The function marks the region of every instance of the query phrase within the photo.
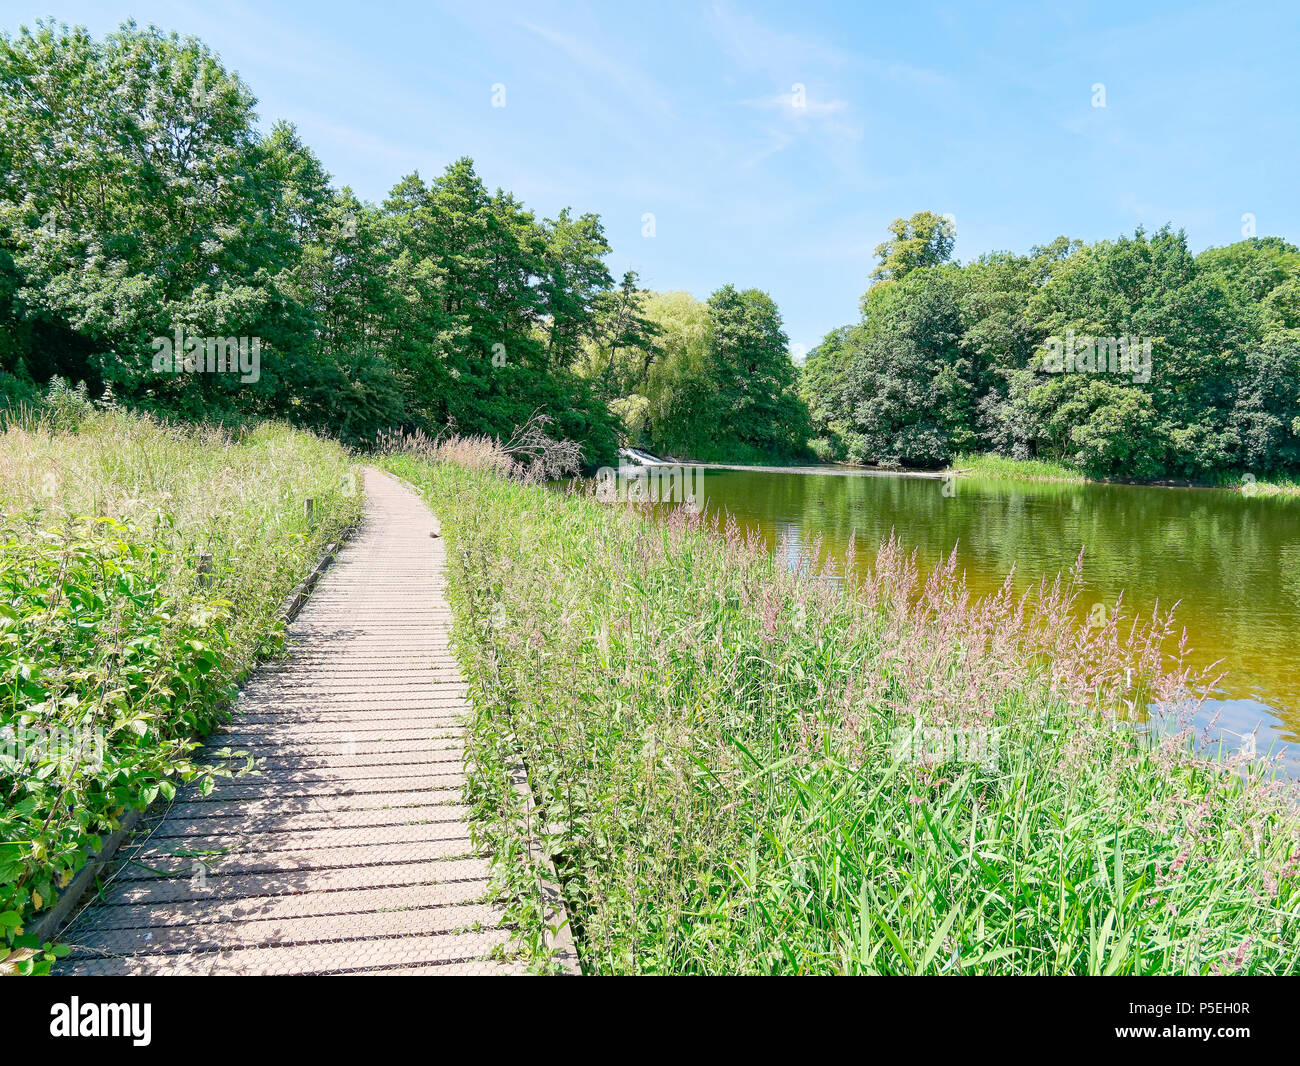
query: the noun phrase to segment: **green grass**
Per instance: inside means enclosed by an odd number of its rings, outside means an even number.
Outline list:
[[[1266,497],[1273,496],[1300,496],[1300,481],[1288,477],[1256,478],[1252,475],[1234,474],[1224,476],[1218,480],[1219,487],[1235,489],[1252,496]]]
[[[192,759],[197,740],[221,720],[240,680],[259,656],[276,650],[283,632],[277,608],[330,542],[360,515],[360,501],[353,461],[341,447],[280,425],[268,425],[236,434],[166,425],[124,413],[81,413],[63,429],[19,419],[0,434],[0,857],[0,969],[37,972],[50,962],[31,942],[28,928],[53,901],[103,835],[159,796],[171,799],[179,782],[197,780],[210,789],[214,774],[229,773],[241,760],[203,768]],[[304,501],[315,499],[314,522],[308,526]]]
[[[1032,480],[1082,482],[1089,480],[1078,471],[1064,464],[1047,460],[1018,460],[992,454],[967,453],[956,456],[951,463],[951,468],[971,475],[993,479],[1012,480]]]
[[[991,479],[1069,482],[1080,483],[1092,480],[1073,467],[1050,460],[1018,460],[987,453],[965,453],[954,457],[950,469],[962,471],[964,475]],[[1245,491],[1254,496],[1300,495],[1300,482],[1290,477],[1256,477],[1252,474],[1226,473],[1211,479],[1205,484],[1215,487]]]
[[[1185,697],[1195,680],[1159,661],[1166,619],[1126,640],[1114,629],[1073,629],[1074,585],[1045,586],[1021,611],[1010,592],[980,604],[966,600],[951,570],[923,588],[898,545],[889,546],[859,589],[788,570],[739,535],[720,536],[678,512],[664,521],[445,461],[436,450],[424,457],[396,454],[384,462],[426,494],[447,538],[456,644],[475,708],[467,748],[476,837],[496,854],[497,876],[527,949],[542,951],[537,876],[523,841],[538,835],[556,862],[585,969],[593,973],[756,973],[1015,974],[1294,973],[1300,970],[1297,820],[1283,788],[1194,751],[1186,729],[1154,744],[1113,717],[1114,709]],[[996,747],[996,759],[964,761],[960,751],[932,744],[925,758],[897,743],[914,722]],[[508,779],[515,757],[522,756],[538,808],[527,821]]]

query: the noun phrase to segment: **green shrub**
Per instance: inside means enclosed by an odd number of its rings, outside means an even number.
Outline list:
[[[829,437],[819,437],[809,441],[809,447],[818,461],[824,463],[838,462],[843,458],[842,449],[837,441]]]
[[[80,381],[75,389],[63,378],[55,376],[51,380],[40,405],[41,417],[51,429],[57,432],[74,432],[94,410],[94,405],[89,398],[86,383]]]
[[[319,555],[360,512],[356,476],[344,449],[282,426],[264,426],[233,435],[197,428],[179,428],[123,413],[78,412],[79,433],[52,431],[50,419],[31,427],[11,426],[0,438],[0,846],[0,968],[34,973],[49,967],[27,928],[46,909],[105,835],[159,796],[171,800],[179,783],[198,779],[204,788],[241,765],[235,754],[217,766],[194,761],[198,740],[223,718],[242,678],[258,656],[277,648],[282,632],[278,606]],[[314,522],[308,527],[303,500],[315,497]],[[59,412],[79,409],[61,395]]]

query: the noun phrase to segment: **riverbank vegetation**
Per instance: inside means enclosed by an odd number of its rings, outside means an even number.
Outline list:
[[[117,411],[98,411],[72,392],[34,418],[8,425],[0,438],[0,972],[47,968],[30,930],[102,839],[132,811],[174,796],[177,784],[239,769],[241,758],[206,768],[192,758],[198,739],[220,720],[240,681],[257,657],[277,648],[283,629],[278,607],[333,540],[360,515],[356,470],[344,449],[306,433],[271,424],[228,431],[181,427]],[[304,501],[314,500],[309,522]]]
[[[1249,496],[1300,496],[1300,481],[1295,477],[1284,475],[1268,478],[1258,478],[1248,473],[1245,475],[1231,474],[1219,476],[1216,480],[1217,486],[1241,491]]]
[[[952,223],[927,211],[893,223],[893,236],[876,250],[881,262],[862,301],[860,321],[832,332],[810,355],[799,386],[819,436],[833,443],[832,456],[858,462],[896,461],[915,466],[947,466],[955,454],[979,452],[1021,460],[1048,460],[1097,478],[1206,481],[1230,473],[1264,479],[1300,470],[1300,249],[1278,238],[1254,238],[1192,255],[1184,235],[1166,229],[1087,244],[1062,237],[1022,254],[990,253],[965,264],[952,263]]]
[[[966,475],[1002,480],[1015,480],[1081,482],[1088,480],[1075,469],[1062,463],[1039,459],[1017,459],[990,453],[976,454],[959,454],[952,459],[952,469]]]
[[[515,895],[512,913],[534,949],[541,940],[537,877],[522,841],[538,835],[557,867],[584,967],[591,973],[1294,973],[1298,969],[1300,824],[1282,789],[1241,764],[1200,750],[1187,718],[1204,681],[1160,657],[1170,617],[1081,629],[1072,621],[1080,587],[1077,573],[1018,598],[1009,590],[972,600],[951,564],[922,583],[906,546],[891,540],[856,581],[809,565],[790,568],[728,523],[721,534],[680,508],[660,518],[503,476],[490,441],[445,440],[397,449],[384,464],[416,485],[437,508],[447,542],[456,640],[474,708],[469,742],[478,835],[496,854],[499,883]],[[510,782],[509,768],[522,756],[537,809],[526,815]],[[1163,706],[1160,721],[1139,725],[1137,707]]]
[[[961,475],[997,480],[1082,483],[1089,480],[1077,468],[1063,463],[1039,459],[1016,459],[991,453],[955,455],[951,469]],[[1249,496],[1300,496],[1300,482],[1285,474],[1269,478],[1260,477],[1247,473],[1218,473],[1202,481],[1187,481],[1172,479],[1155,482],[1146,481],[1138,483],[1164,485],[1171,487],[1214,488],[1238,491]],[[1113,479],[1126,484],[1133,480],[1121,478]]]
[[[1300,496],[1300,481],[1289,477],[1266,479],[1257,480],[1253,483],[1258,494],[1264,496],[1275,495]]]

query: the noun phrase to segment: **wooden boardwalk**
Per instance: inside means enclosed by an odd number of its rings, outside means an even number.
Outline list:
[[[77,974],[448,974],[521,972],[522,965],[490,958],[508,941],[498,906],[487,903],[488,861],[474,852],[464,820],[461,726],[466,690],[448,646],[450,614],[443,592],[445,542],[430,537],[434,518],[420,500],[399,482],[370,469],[366,472],[366,518],[357,536],[344,547],[289,630],[296,649],[288,662],[259,669],[241,694],[231,726],[208,745],[247,749],[262,759],[262,776],[220,780],[209,797],[183,788],[166,813],[147,820],[110,865],[104,898],[85,909],[60,939],[74,949],[55,972]]]

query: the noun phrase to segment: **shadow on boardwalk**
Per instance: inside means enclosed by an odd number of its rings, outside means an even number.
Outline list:
[[[324,576],[289,632],[295,651],[287,663],[260,668],[241,694],[232,724],[207,745],[248,750],[260,759],[262,775],[221,781],[208,797],[183,788],[167,811],[146,821],[110,866],[104,897],[84,910],[62,938],[74,951],[55,971],[67,974],[511,973],[523,967],[489,958],[509,940],[499,908],[486,902],[488,863],[470,844],[461,797],[464,686],[448,647],[450,615],[443,593],[444,541],[431,538],[433,515],[408,489],[387,476],[367,470],[365,522]]]

